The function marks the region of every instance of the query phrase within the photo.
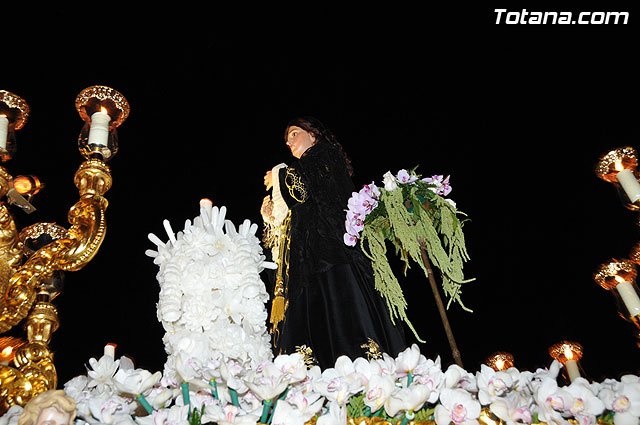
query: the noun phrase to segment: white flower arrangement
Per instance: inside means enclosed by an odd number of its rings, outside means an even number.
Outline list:
[[[597,383],[578,378],[568,385],[560,385],[557,378],[562,365],[554,359],[549,368],[528,372],[512,368],[498,372],[483,364],[478,372],[472,373],[455,364],[442,368],[440,358],[427,359],[415,344],[393,357],[385,353],[374,359],[339,357],[333,367],[323,371],[317,366],[308,366],[301,352],[273,357],[265,328],[266,314],[262,314],[266,297],[258,275],[262,268],[273,266],[265,261],[255,234],[256,227],[247,221],[237,229],[225,219],[225,208],[214,208],[209,212],[205,210],[176,235],[165,221],[169,240],[166,244],[150,234],[159,251],[147,252],[160,267],[158,317],[167,331],[164,339],[168,356],[163,373],[134,368],[133,361],[125,357],[115,359],[109,354],[88,360],[87,374],[76,377],[64,384],[64,392],[76,401],[76,424],[151,425],[247,424],[300,425],[314,422],[318,425],[345,425],[349,417],[366,417],[403,425],[431,421],[438,425],[480,425],[481,415],[490,415],[493,421],[502,425],[527,425],[541,423],[560,425],[637,425],[640,421],[640,377],[632,375]],[[13,405],[0,419],[0,425],[16,425],[23,407]],[[198,295],[211,307],[208,315],[190,305]]]
[[[204,378],[198,378],[187,385],[174,383],[142,369],[133,369],[130,360],[125,357],[115,361],[107,355],[89,362],[97,368],[88,370],[95,377],[79,376],[66,383],[63,390],[77,402],[77,424],[177,425],[220,424],[244,424],[301,425],[308,423],[345,425],[348,417],[367,417],[397,423],[434,421],[436,425],[480,425],[481,415],[491,415],[494,421],[503,425],[527,425],[540,423],[563,425],[580,424],[632,425],[640,423],[640,378],[634,375],[624,375],[619,380],[609,379],[599,384],[579,377],[568,385],[559,385],[558,376],[562,365],[554,360],[549,367],[531,372],[512,367],[503,371],[495,371],[484,364],[475,374],[453,364],[442,370],[440,359],[431,360],[420,354],[418,347],[413,344],[394,358],[383,353],[381,358],[338,358],[334,366],[323,371],[316,366],[306,366],[300,353],[276,356],[273,360],[265,360],[255,368],[246,369],[231,365],[234,371],[217,374],[229,378],[217,378],[215,386]],[[0,420],[0,425],[15,425],[22,408],[13,406]],[[103,382],[114,381],[99,387],[92,384],[97,373],[103,374]],[[118,364],[116,372],[99,365]]]
[[[266,325],[267,314],[265,305],[269,297],[259,274],[266,268],[276,266],[272,263],[266,262],[256,233],[258,226],[246,220],[237,229],[231,221],[225,219],[226,207],[208,209],[201,206],[200,215],[186,222],[183,230],[175,235],[167,219],[163,223],[169,239],[166,243],[151,233],[148,238],[157,245],[157,251],[147,251],[147,255],[154,258],[154,263],[160,267],[157,277],[160,287],[157,315],[166,332],[163,340],[168,356],[164,373],[165,379],[171,379],[176,382],[192,382],[206,376],[214,378],[211,367],[218,368],[220,362],[236,362],[254,369],[261,363],[273,357]]]

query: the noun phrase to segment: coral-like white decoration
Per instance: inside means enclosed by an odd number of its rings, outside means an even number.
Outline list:
[[[160,267],[157,277],[160,287],[157,315],[166,332],[163,340],[168,357],[165,365],[164,378],[181,382],[190,381],[196,378],[204,378],[213,363],[233,361],[254,369],[260,362],[273,359],[270,340],[266,327],[267,314],[265,304],[269,298],[259,274],[266,268],[275,268],[276,264],[265,261],[260,241],[256,236],[257,226],[246,219],[237,229],[231,221],[225,219],[226,208],[209,207],[201,206],[200,214],[193,221],[187,220],[183,230],[175,234],[168,220],[163,223],[169,239],[166,243],[152,233],[148,238],[157,245],[157,251],[147,250],[146,254]]]

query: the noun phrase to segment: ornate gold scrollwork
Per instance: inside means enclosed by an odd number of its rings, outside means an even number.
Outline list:
[[[16,271],[22,256],[22,251],[18,239],[18,232],[14,221],[7,207],[4,203],[0,203],[0,294],[4,294],[9,279]],[[11,186],[12,178],[3,167],[0,167],[0,198],[6,194]]]
[[[112,181],[110,170],[102,160],[90,159],[81,165],[75,175],[74,180],[81,197],[68,213],[68,220],[71,226],[64,235],[36,251],[12,275],[10,265],[17,263],[15,257],[17,250],[21,252],[22,241],[18,236],[11,216],[4,205],[0,203],[0,254],[10,261],[1,265],[0,273],[11,274],[5,286],[0,302],[0,333],[6,332],[25,318],[28,341],[16,353],[12,366],[0,366],[0,414],[14,404],[23,405],[40,392],[55,388],[57,384],[57,375],[48,346],[52,334],[57,328],[59,323],[55,306],[48,301],[50,297],[45,285],[56,271],[77,271],[86,265],[95,255],[104,239],[106,230],[105,211],[109,203],[102,195],[110,188]],[[6,185],[0,172],[0,193]]]

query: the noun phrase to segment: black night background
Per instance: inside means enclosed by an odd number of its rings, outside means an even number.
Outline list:
[[[104,84],[121,92],[131,104],[131,115],[118,130],[120,151],[109,163],[115,183],[107,193],[107,237],[96,257],[83,270],[67,274],[63,293],[55,299],[62,322],[52,341],[60,385],[84,371],[89,358],[101,356],[105,343],[118,343],[117,354],[131,356],[139,367],[161,371],[165,358],[162,328],[156,317],[157,267],[144,251],[155,247],[146,237],[150,232],[167,241],[161,221],[168,218],[176,231],[199,213],[198,201],[205,196],[228,209],[227,218],[239,225],[245,218],[261,224],[259,209],[264,195],[263,174],[275,164],[290,160],[282,135],[288,119],[301,114],[315,115],[334,131],[354,163],[356,186],[382,179],[383,173],[419,165],[418,173],[451,175],[451,197],[471,220],[464,226],[470,258],[465,273],[476,280],[463,288],[462,299],[472,314],[453,304],[447,313],[466,369],[473,372],[495,350],[512,352],[516,367],[526,371],[550,365],[549,346],[564,339],[583,344],[582,370],[592,381],[638,371],[638,348],[633,325],[619,317],[612,295],[597,285],[591,275],[610,258],[624,258],[639,240],[638,214],[624,207],[613,186],[594,175],[597,158],[615,147],[639,147],[638,19],[634,10],[602,4],[589,10],[629,11],[628,25],[497,25],[495,9],[501,5],[440,8],[298,6],[271,14],[270,5],[226,11],[219,8],[129,16],[114,5],[103,13],[80,18],[62,6],[52,9],[43,24],[24,11],[14,16],[15,30],[6,31],[0,87],[24,98],[32,109],[27,125],[17,133],[18,154],[4,165],[12,175],[37,174],[47,187],[33,199],[37,211],[29,215],[12,208],[20,228],[41,221],[68,225],[66,214],[78,198],[72,176],[83,159],[75,146],[83,123],[74,108],[75,96],[85,87]],[[409,303],[409,315],[426,343],[419,346],[427,357],[441,356],[443,367],[454,362],[427,282],[417,265],[401,280]]]

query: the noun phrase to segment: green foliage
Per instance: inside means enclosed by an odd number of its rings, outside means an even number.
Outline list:
[[[188,419],[189,419],[189,425],[201,425],[201,419],[204,413],[205,406],[203,403],[201,410],[199,411],[196,409],[193,410],[190,415]]]
[[[416,412],[415,413],[414,421],[417,422],[425,422],[429,420],[433,420],[434,418],[435,407],[430,407],[425,404],[423,408]]]
[[[422,247],[424,246],[429,261],[440,273],[442,288],[448,299],[447,309],[454,300],[466,311],[470,311],[461,301],[461,289],[463,284],[473,280],[464,278],[463,267],[465,262],[469,260],[462,228],[465,220],[460,220],[458,216],[467,217],[443,198],[435,193],[432,185],[419,179],[411,184],[399,184],[398,189],[389,191],[382,189],[378,205],[366,218],[361,240],[363,250],[372,262],[376,288],[386,301],[393,323],[398,318],[408,325],[418,340],[422,342],[406,314],[407,304],[401,287],[388,261],[386,243],[390,242],[395,247],[396,253],[403,262],[405,271],[414,263],[418,264],[428,279],[428,270],[422,258]]]
[[[597,418],[597,423],[600,424],[613,425],[614,423],[614,419],[615,413],[614,411],[606,410],[604,413]]]
[[[357,417],[366,416],[369,412],[368,408],[364,402],[364,393],[359,393],[359,394],[351,397],[347,405],[347,412],[349,417]]]

